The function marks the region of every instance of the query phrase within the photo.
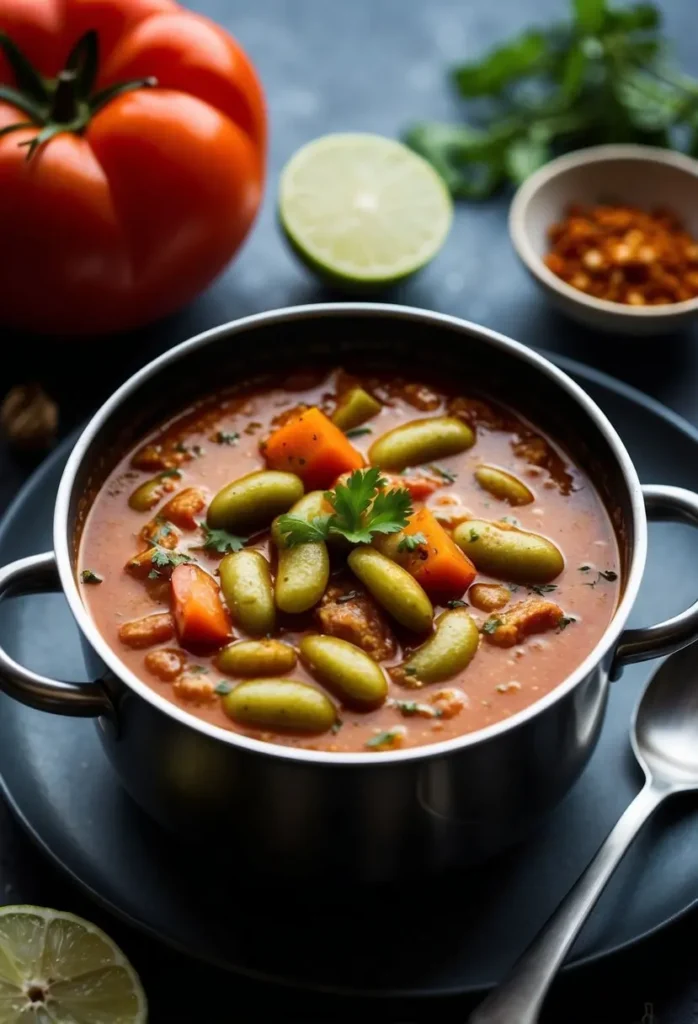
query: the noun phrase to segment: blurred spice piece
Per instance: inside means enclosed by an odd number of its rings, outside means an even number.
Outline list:
[[[0,424],[3,434],[12,446],[25,451],[40,451],[51,446],[56,434],[58,422],[58,408],[56,404],[38,383],[14,386],[6,395],[0,407]]]
[[[548,268],[571,286],[593,297],[636,306],[669,304],[698,297],[698,245],[673,213],[663,209],[649,213],[630,206],[601,205],[590,207],[575,205],[569,208],[565,220],[550,227],[548,234],[553,247],[544,259]]]

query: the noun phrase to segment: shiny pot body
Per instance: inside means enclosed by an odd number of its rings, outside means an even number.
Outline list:
[[[55,508],[54,551],[0,569],[0,596],[13,590],[63,589],[78,623],[95,681],[89,684],[61,683],[29,672],[0,651],[0,685],[17,699],[53,712],[96,716],[103,746],[128,792],[150,815],[180,835],[225,845],[266,873],[301,876],[325,871],[377,881],[448,868],[483,858],[522,838],[569,789],[592,754],[603,720],[609,684],[625,662],[668,653],[693,641],[698,633],[697,605],[668,622],[643,629],[623,630],[644,570],[647,537],[646,514],[698,523],[698,495],[672,487],[641,487],[626,450],[602,413],[578,386],[542,357],[497,334],[450,317],[387,305],[332,304],[277,311],[235,322],[184,343],[148,365],[116,392],[85,429],[66,466]],[[275,746],[209,725],[166,700],[132,674],[100,637],[82,602],[75,578],[76,540],[86,509],[85,496],[94,492],[124,450],[171,412],[220,385],[271,371],[295,369],[321,361],[409,368],[410,375],[446,374],[466,392],[480,391],[515,407],[565,447],[598,487],[612,517],[621,549],[624,594],[603,638],[576,671],[543,699],[512,718],[481,731],[423,747],[384,753],[337,754]]]

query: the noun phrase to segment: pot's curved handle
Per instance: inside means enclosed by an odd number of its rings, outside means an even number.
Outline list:
[[[86,717],[112,714],[113,706],[105,688],[98,682],[76,683],[54,680],[34,672],[18,664],[0,645],[0,689],[13,698],[33,708],[60,714]],[[54,552],[47,552],[18,560],[0,569],[0,601],[13,594],[59,591],[61,587]]]
[[[698,639],[698,600],[685,611],[671,618],[652,626],[625,630],[621,635],[616,650],[610,678],[617,679],[626,664],[671,654],[687,646]],[[642,487],[648,519],[655,521],[668,521],[681,522],[698,527],[698,494],[684,488],[662,485],[646,485]]]

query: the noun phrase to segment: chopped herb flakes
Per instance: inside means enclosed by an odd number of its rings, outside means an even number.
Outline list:
[[[585,573],[591,571],[591,566],[589,565],[585,564],[578,567],[579,571]]]
[[[418,532],[411,535],[405,535],[399,542],[397,548],[398,552],[414,552],[419,546],[427,544],[427,539],[422,532]]]
[[[490,618],[482,625],[482,631],[490,635],[496,632],[501,624],[501,620],[497,618]]]
[[[208,667],[200,664],[194,664],[187,669],[188,674],[207,674],[209,670]]]
[[[396,700],[394,705],[401,714],[407,717],[418,715],[425,717],[441,717],[443,713],[442,710],[431,705],[415,701]]]
[[[358,427],[352,428],[345,431],[345,436],[349,439],[357,438],[361,436],[369,435],[373,433],[372,428],[367,426],[360,426]]]
[[[240,433],[233,431],[218,431],[214,437],[215,443],[231,446],[234,446],[238,444],[240,437]]]
[[[220,681],[214,688],[214,692],[220,695],[225,695],[231,692],[233,688],[232,684],[226,681]]]
[[[615,582],[618,578],[618,573],[612,570],[602,570],[597,572],[597,576],[596,579],[589,583],[585,583],[584,586],[594,587],[602,580],[609,582]]]
[[[152,579],[158,578],[162,575],[157,569],[169,568],[173,568],[181,564],[194,562],[193,558],[185,553],[159,548],[152,553],[151,562],[154,567],[147,576]]]
[[[516,517],[512,516],[502,516],[499,521],[513,526],[519,528],[521,527],[521,522]]]
[[[182,474],[180,470],[176,468],[170,468],[164,470],[158,474],[158,479],[175,478],[177,479],[181,478]]]
[[[432,464],[428,467],[446,482],[449,483],[454,483],[457,478],[457,474],[456,474],[448,468],[442,467],[436,464]]]
[[[204,533],[204,540],[203,547],[208,550],[215,551],[222,554],[230,552],[236,552],[242,549],[249,538],[232,534],[223,529],[213,529],[202,523],[202,529]]]
[[[179,453],[191,455],[193,457],[201,457],[204,453],[204,449],[200,444],[196,444],[189,446],[182,442],[180,442],[175,446],[175,450]]]
[[[563,615],[560,619],[558,623],[558,631],[561,632],[565,630],[569,625],[574,623],[578,620],[572,616]]]
[[[450,609],[463,608],[467,607],[467,602],[460,599],[454,599],[447,602],[447,607]]]
[[[101,584],[104,578],[93,570],[88,568],[81,571],[80,578],[82,583],[87,584]]]
[[[404,735],[404,729],[398,728],[380,732],[365,742],[365,747],[374,749],[386,746],[392,746],[401,740]]]
[[[480,535],[474,527],[469,530],[469,540],[474,543],[480,539]]]
[[[529,590],[541,596],[547,593],[551,593],[557,589],[557,584],[535,584],[527,586]]]
[[[165,520],[161,517],[156,517],[155,522],[157,524],[155,530],[150,537],[150,540],[156,545],[161,544],[163,540],[174,532],[172,526]]]

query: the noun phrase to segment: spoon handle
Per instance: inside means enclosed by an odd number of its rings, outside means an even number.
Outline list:
[[[505,981],[486,998],[468,1019],[468,1024],[536,1024],[545,997],[552,982],[574,941],[613,873],[640,829],[666,796],[668,792],[648,782],[620,818],[587,868],[514,966]]]

